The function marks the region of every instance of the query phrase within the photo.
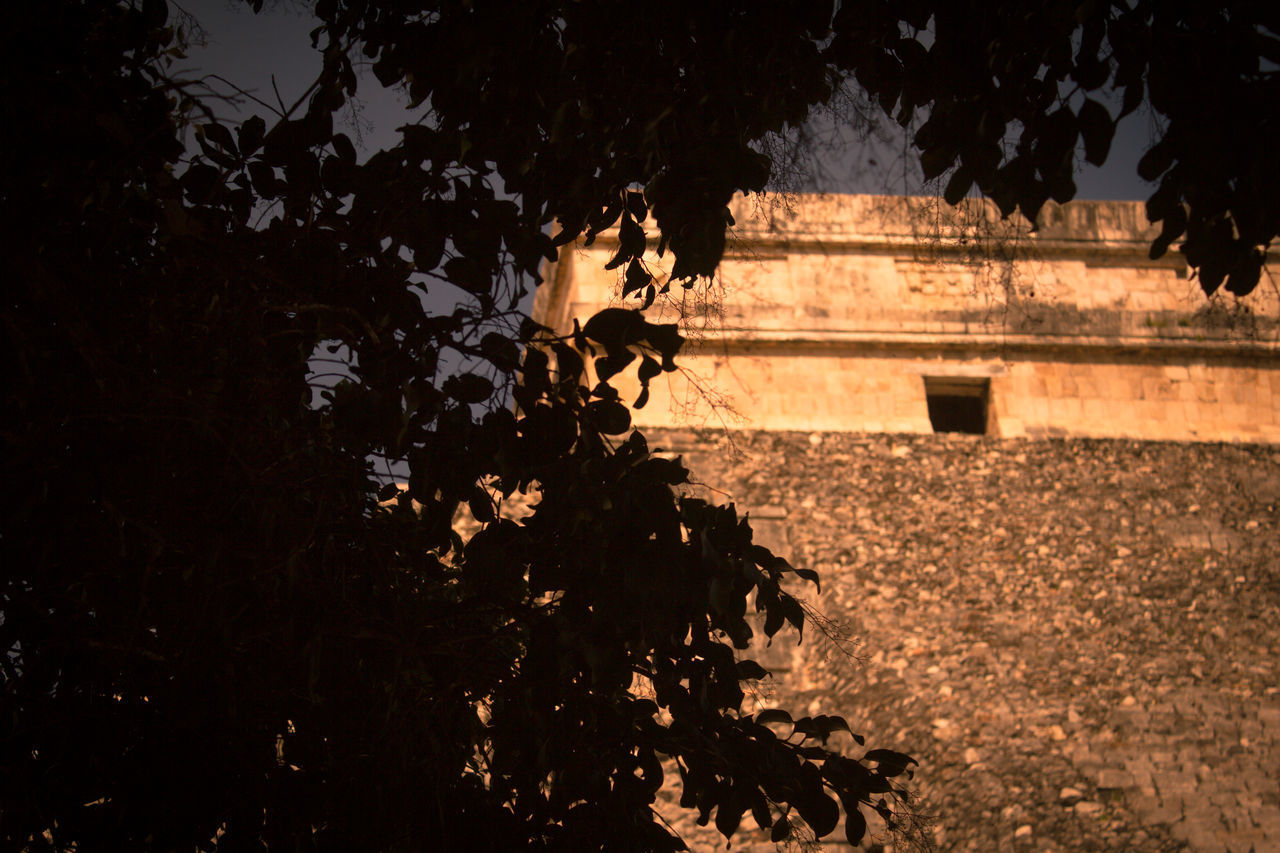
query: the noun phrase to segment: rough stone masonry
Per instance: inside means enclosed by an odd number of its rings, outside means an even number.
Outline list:
[[[961,851],[1280,851],[1280,450],[1259,445],[1087,440],[1001,440],[983,437],[649,430],[650,443],[682,456],[713,497],[750,511],[760,538],[823,576],[823,594],[813,602],[851,633],[852,656],[813,636],[796,646],[762,650],[779,674],[760,686],[761,704],[844,715],[869,744],[899,749],[921,760],[915,782],[938,849]],[[766,833],[739,833],[735,850],[773,850]],[[723,838],[683,822],[702,850],[724,849]]]
[[[1000,221],[990,204],[947,208],[930,199],[826,196],[796,198],[774,208],[735,202],[736,238],[712,287],[678,287],[650,311],[649,320],[678,319],[692,341],[681,371],[654,381],[651,401],[635,418],[654,445],[685,458],[703,496],[747,509],[764,544],[823,575],[822,596],[813,600],[851,643],[815,636],[754,650],[777,674],[757,687],[759,704],[844,715],[871,745],[900,749],[921,759],[915,781],[924,835],[945,851],[1280,851],[1280,294],[1272,268],[1249,300],[1203,296],[1174,252],[1155,262],[1145,254],[1153,232],[1139,204],[1089,202],[1047,206],[1036,229]],[[564,333],[599,309],[620,303],[617,274],[603,270],[616,241],[606,232],[591,247],[565,246],[538,293],[535,317]],[[699,850],[724,849],[725,840],[673,808],[667,812]],[[766,834],[739,832],[735,849],[772,850]],[[864,847],[892,847],[895,839],[882,835]]]

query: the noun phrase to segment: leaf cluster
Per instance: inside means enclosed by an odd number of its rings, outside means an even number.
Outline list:
[[[1208,288],[1224,268],[1230,290],[1247,290],[1234,254],[1275,235],[1273,177],[1258,154],[1273,125],[1231,138],[1244,154],[1226,159],[1188,124],[1197,109],[1172,59],[1195,51],[1201,31],[1239,39],[1199,74],[1266,119],[1275,27],[1248,12],[1099,4],[983,15],[922,3],[676,3],[318,0],[314,38],[324,69],[294,105],[231,125],[216,120],[199,83],[174,71],[184,41],[163,0],[61,0],[15,7],[3,38],[0,209],[9,265],[0,346],[9,374],[0,405],[3,535],[0,539],[0,838],[8,849],[677,849],[681,844],[652,812],[665,756],[679,768],[683,803],[730,835],[747,813],[782,840],[798,815],[821,837],[844,815],[850,840],[860,837],[867,809],[891,819],[908,757],[875,749],[856,761],[825,744],[842,719],[746,713],[742,684],[766,673],[745,655],[754,629],[803,631],[805,610],[785,582],[818,580],[758,546],[737,510],[679,497],[688,475],[680,462],[651,453],[610,380],[633,369],[641,387],[676,367],[682,336],[632,310],[609,309],[562,336],[527,319],[521,301],[559,245],[619,226],[614,268],[645,304],[656,297],[646,224],[684,284],[713,273],[723,254],[731,193],[764,189],[771,171],[760,140],[802,120],[849,73],[900,119],[930,109],[916,139],[934,175],[958,163],[1008,211],[1069,193],[1063,172],[1082,133],[1087,157],[1103,158],[1111,126],[1094,107],[1052,107],[1059,80],[1144,89],[1171,134],[1143,162],[1174,207],[1153,206],[1168,228],[1183,209],[1188,252]],[[363,60],[383,84],[403,87],[420,112],[394,146],[362,159],[333,117],[356,93]],[[1027,143],[1007,162],[990,153],[1016,123]],[[374,460],[395,460],[408,473],[403,489],[381,477]],[[337,359],[337,383],[320,381],[318,366]]]
[[[5,357],[16,373],[4,396],[3,681],[0,836],[10,849],[137,848],[470,849],[675,849],[682,846],[651,810],[667,757],[686,774],[685,796],[727,829],[747,806],[769,827],[798,800],[827,803],[824,785],[857,809],[871,802],[861,787],[813,775],[834,752],[779,738],[744,714],[742,682],[766,674],[744,656],[753,606],[770,636],[805,619],[784,578],[816,578],[761,549],[734,510],[676,497],[688,474],[678,462],[652,456],[608,378],[634,368],[643,384],[674,367],[682,337],[630,311],[605,312],[564,338],[523,318],[519,300],[553,249],[547,218],[632,179],[621,165],[602,178],[577,164],[610,161],[626,147],[583,131],[581,113],[552,142],[537,110],[499,128],[488,121],[523,102],[488,82],[481,33],[505,33],[494,47],[528,61],[530,51],[570,52],[571,20],[527,20],[537,37],[495,25],[496,6],[444,7],[410,19],[397,7],[320,6],[325,70],[295,107],[228,127],[203,108],[198,86],[171,71],[183,41],[159,0],[136,4],[92,0],[25,6],[6,40],[5,88],[18,94],[5,129],[3,210],[14,288],[3,307]],[[355,91],[355,51],[431,107],[396,146],[361,161],[332,116]],[[457,39],[456,87],[436,88],[420,41]],[[694,273],[711,271],[707,232],[671,238]],[[409,470],[405,488],[379,484],[371,459],[398,458]],[[603,108],[584,70],[570,66],[555,73]],[[527,516],[513,520],[502,506],[518,492],[537,496]],[[714,179],[716,220],[738,177],[733,170]],[[338,358],[341,382],[315,384],[316,360]],[[613,193],[642,221],[646,201],[629,189]],[[644,252],[644,234],[626,230],[627,264]],[[454,310],[428,309],[423,292],[452,294]],[[624,158],[663,162],[670,141]],[[621,135],[642,115],[612,107]],[[463,513],[481,525],[465,542],[456,521]],[[676,224],[703,213],[661,213]],[[596,387],[583,384],[593,355]]]
[[[919,112],[926,117],[912,137],[926,179],[947,178],[943,196],[953,205],[976,187],[1007,216],[1018,210],[1033,224],[1045,201],[1069,202],[1076,194],[1074,177],[1079,159],[1099,165],[1108,157],[1117,121],[1145,106],[1160,123],[1154,143],[1137,165],[1139,176],[1158,186],[1147,203],[1147,218],[1163,226],[1150,251],[1155,260],[1177,240],[1207,295],[1226,283],[1227,290],[1242,297],[1257,287],[1266,249],[1280,230],[1280,179],[1267,160],[1280,143],[1280,73],[1280,18],[1271,6],[1248,2],[1182,3],[1155,2],[939,3],[916,0],[890,3],[868,0],[841,4],[826,55],[906,128]]]

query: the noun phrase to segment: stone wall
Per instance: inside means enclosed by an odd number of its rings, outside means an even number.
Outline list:
[[[646,314],[650,321],[678,321],[691,341],[679,371],[654,379],[649,406],[634,415],[653,443],[685,456],[707,496],[746,507],[764,544],[824,574],[822,608],[859,640],[852,658],[830,639],[756,650],[781,677],[760,687],[765,701],[844,715],[873,743],[918,755],[921,812],[935,816],[934,838],[942,850],[1017,851],[1280,851],[1280,450],[1280,376],[1280,294],[1272,268],[1249,299],[1202,295],[1175,251],[1155,262],[1146,256],[1153,232],[1140,204],[1088,202],[1046,206],[1036,226],[1002,221],[989,204],[862,196],[817,196],[772,207],[736,202],[734,240],[713,286],[673,290]],[[604,271],[617,239],[606,232],[591,247],[565,246],[538,294],[534,316],[561,332],[619,299],[620,271]],[[932,435],[927,388],[980,392],[986,437]],[[723,839],[670,811],[701,849],[723,848]],[[762,835],[741,834],[736,848],[773,849]],[[649,255],[650,268],[663,280],[663,260]]]
[[[650,321],[679,320],[692,340],[678,372],[654,380],[650,404],[635,419],[647,426],[716,423],[765,429],[931,432],[923,376],[985,379],[990,408],[987,430],[992,435],[1119,437],[1280,442],[1280,292],[1269,269],[1257,293],[1242,302],[1222,293],[1207,301],[1174,250],[1156,262],[1146,256],[1153,233],[1138,203],[1088,202],[1046,206],[1037,231],[1000,220],[988,203],[949,208],[929,199],[864,196],[804,196],[785,208],[754,207],[739,199],[735,237],[714,286],[686,291],[677,285],[648,312]],[[539,292],[535,312],[541,321],[563,331],[618,299],[620,272],[603,269],[617,242],[608,231],[590,247],[566,245]],[[652,255],[646,260],[662,281],[664,261]]]
[[[984,437],[649,430],[650,445],[685,457],[706,496],[747,508],[764,543],[823,574],[822,608],[856,639],[852,658],[824,639],[762,650],[781,678],[761,685],[761,703],[845,715],[871,746],[899,748],[922,760],[916,782],[939,849],[993,851],[1259,851],[1280,849],[1280,454],[1266,446],[1094,440],[997,440]],[[683,821],[701,850],[724,849],[715,832],[695,827]],[[743,832],[733,849],[772,850],[763,834]]]
[[[736,346],[731,354],[705,355],[679,361],[688,374],[666,374],[652,381],[652,402],[634,416],[643,427],[681,424],[754,428],[857,429],[870,432],[928,433],[932,430],[926,406],[926,376],[986,378],[989,383],[991,404],[989,434],[1008,437],[1121,437],[1180,440],[1280,442],[1280,368],[1228,354],[1188,363],[1157,353],[1117,358],[1086,349],[996,358],[962,349],[944,360],[925,348],[905,345],[856,354],[819,349],[757,345]],[[640,389],[624,378],[616,382],[626,400],[634,399]]]

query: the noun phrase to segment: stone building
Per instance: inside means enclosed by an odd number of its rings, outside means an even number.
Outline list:
[[[717,423],[758,428],[914,433],[956,429],[1002,437],[1085,436],[1280,442],[1280,288],[1270,270],[1253,296],[1242,302],[1222,293],[1207,301],[1174,250],[1155,262],[1147,257],[1154,230],[1137,202],[1086,202],[1046,206],[1036,232],[1001,222],[990,202],[950,209],[931,199],[866,196],[810,196],[770,208],[738,202],[735,233],[718,280],[709,290],[678,291],[654,306],[670,316],[683,316],[696,341],[682,362],[686,371],[654,382],[652,403],[635,417],[640,425]],[[604,270],[617,238],[606,232],[589,248],[566,246],[539,294],[538,315],[558,329],[618,301],[619,273]]]
[[[823,577],[822,595],[810,598],[855,645],[812,634],[754,650],[778,676],[758,685],[758,703],[845,716],[870,745],[900,749],[920,758],[918,812],[933,822],[922,834],[944,851],[1280,851],[1280,447],[1280,369],[1274,272],[1247,301],[1204,297],[1173,254],[1152,263],[1140,204],[1084,203],[1048,208],[1036,234],[1003,224],[982,204],[951,211],[925,199],[818,196],[776,209],[735,209],[737,238],[710,293],[678,288],[649,312],[682,313],[691,344],[682,372],[654,380],[651,403],[634,415],[654,446],[684,457],[705,496],[749,510],[758,540]],[[617,275],[602,269],[614,247],[606,233],[591,248],[565,247],[538,296],[537,316],[562,330],[619,299]],[[669,813],[697,850],[724,850],[725,840],[672,807]],[[770,851],[774,845],[746,819],[732,848]],[[825,849],[849,850],[837,831]]]

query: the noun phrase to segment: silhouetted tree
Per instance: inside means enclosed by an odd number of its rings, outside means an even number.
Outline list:
[[[688,474],[679,462],[651,456],[608,378],[635,368],[642,383],[674,367],[681,335],[630,310],[609,309],[563,339],[521,315],[526,288],[559,244],[618,225],[622,242],[611,264],[645,304],[673,280],[695,287],[721,260],[730,195],[764,190],[772,168],[760,142],[801,122],[842,85],[859,85],[897,120],[928,115],[915,137],[927,176],[952,171],[949,199],[976,185],[1009,212],[1069,198],[1078,140],[1091,161],[1104,159],[1115,120],[1102,101],[1064,90],[1115,92],[1127,112],[1146,99],[1168,125],[1139,168],[1162,181],[1148,208],[1166,227],[1154,251],[1180,237],[1206,288],[1247,292],[1257,281],[1262,248],[1276,235],[1276,17],[1258,4],[1151,3],[1121,4],[816,3],[316,2],[323,71],[297,107],[225,126],[172,69],[182,43],[163,0],[56,0],[13,7],[3,35],[0,205],[5,246],[1,579],[0,836],[8,849],[677,849],[681,844],[651,811],[666,756],[676,763],[684,804],[729,836],[747,813],[781,840],[799,815],[819,837],[834,831],[843,809],[850,840],[861,838],[868,809],[890,818],[909,757],[875,749],[857,761],[825,748],[842,719],[743,712],[741,683],[766,673],[734,652],[748,646],[752,608],[769,636],[807,622],[785,579],[818,580],[757,545],[736,510],[675,496]],[[400,143],[361,162],[332,117],[357,90],[354,62],[364,57],[384,85],[404,86],[422,118],[401,129]],[[645,259],[647,226],[673,260],[669,280],[655,280]],[[377,478],[373,459],[407,462],[406,491]],[[322,391],[315,365],[338,358],[343,381]],[[517,491],[533,495],[526,517],[512,521],[501,507]],[[461,295],[457,309],[429,310],[424,292]],[[465,542],[454,524],[461,510],[480,526]],[[585,386],[589,357],[600,383]]]

